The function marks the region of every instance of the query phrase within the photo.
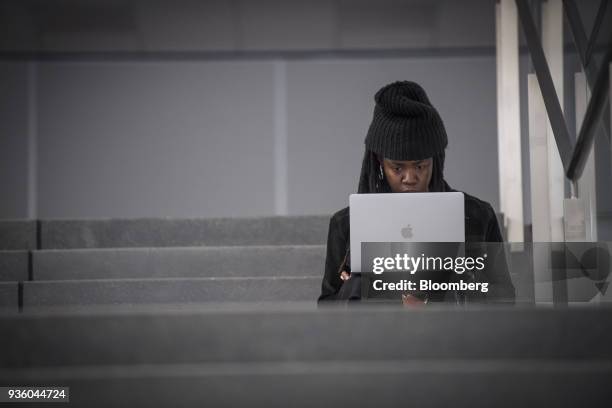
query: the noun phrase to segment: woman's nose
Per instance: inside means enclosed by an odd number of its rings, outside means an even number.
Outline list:
[[[407,169],[403,176],[402,182],[406,184],[413,184],[417,182],[417,178],[416,171],[409,169]]]

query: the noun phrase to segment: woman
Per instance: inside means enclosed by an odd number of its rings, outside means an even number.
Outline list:
[[[454,191],[445,181],[443,175],[447,135],[442,121],[437,111],[431,104],[424,90],[415,82],[403,81],[387,85],[376,93],[373,118],[365,140],[365,150],[358,187],[359,194],[376,193],[449,192]],[[319,301],[360,299],[360,281],[350,275],[349,232],[349,210],[347,206],[333,215],[330,221],[325,269]],[[466,242],[503,242],[495,214],[490,204],[465,193],[465,226]],[[485,298],[514,302],[514,290],[505,263],[503,248],[498,244],[496,254],[490,254],[486,276],[491,288]],[[418,304],[424,300],[409,295],[402,295],[403,304]]]

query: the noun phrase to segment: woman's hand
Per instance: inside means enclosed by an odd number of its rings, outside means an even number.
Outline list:
[[[351,276],[350,273],[346,272],[347,271],[342,271],[340,275],[341,280],[344,281],[349,280]]]
[[[426,302],[421,300],[416,297],[409,294],[402,294],[402,302],[404,306],[413,307],[418,307],[423,306],[427,303]]]

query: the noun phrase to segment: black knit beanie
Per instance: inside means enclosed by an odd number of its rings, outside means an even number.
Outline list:
[[[431,104],[424,90],[417,83],[406,81],[389,84],[376,93],[375,100],[374,116],[365,141],[366,146],[358,186],[358,193],[390,193],[391,189],[385,178],[381,178],[380,163],[378,157],[388,158],[395,160],[420,160],[433,157],[433,172],[428,191],[452,191],[444,179],[445,148],[447,144],[447,136],[441,119],[435,108]]]
[[[396,160],[419,160],[428,158],[444,152],[447,145],[447,135],[442,121],[437,111],[431,104],[425,92],[421,86],[413,82],[407,81],[393,82],[379,90],[375,96],[375,105],[373,119],[365,139],[366,149],[386,158]]]

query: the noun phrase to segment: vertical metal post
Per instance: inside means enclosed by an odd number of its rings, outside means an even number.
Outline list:
[[[558,100],[563,110],[563,84],[563,5],[561,0],[548,0],[542,4],[542,44]],[[548,149],[548,162],[550,213],[551,242],[564,242],[563,218],[564,210],[563,204],[565,197],[565,173],[550,122],[547,127]]]
[[[552,275],[550,266],[549,243],[551,239],[550,218],[549,182],[548,145],[547,129],[548,125],[546,110],[536,75],[528,74],[528,81],[529,138],[532,224],[533,246],[534,296],[536,302],[552,302]]]
[[[595,162],[594,148],[596,144],[594,142],[589,151],[588,157],[582,175],[576,184],[576,196],[582,200],[584,204],[585,223],[586,233],[586,241],[597,242],[597,221],[596,198],[596,185]],[[584,73],[580,72],[575,74],[575,101],[576,123],[576,133],[580,131],[590,94],[586,78]]]
[[[519,76],[518,15],[514,0],[500,0],[496,7],[496,39],[498,130],[498,150],[499,172],[500,204],[509,242],[524,242],[524,233],[523,196],[521,173],[522,162],[521,151],[520,120]]]

